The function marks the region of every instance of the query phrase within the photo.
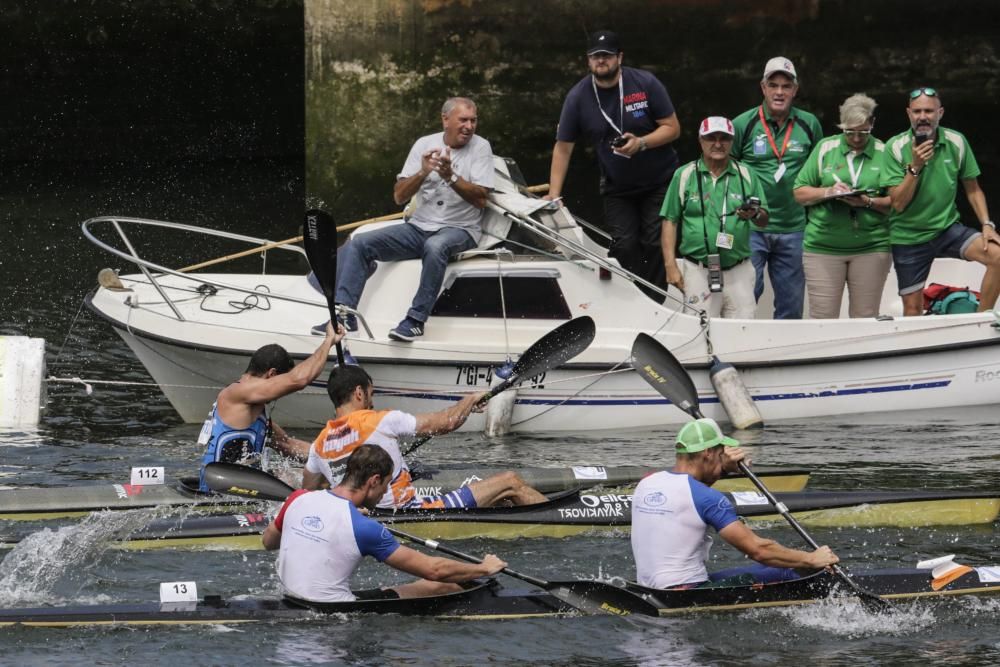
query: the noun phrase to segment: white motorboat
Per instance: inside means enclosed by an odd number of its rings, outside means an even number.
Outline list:
[[[676,355],[693,376],[705,415],[727,420],[707,374],[713,355],[737,367],[765,422],[812,417],[1000,403],[1000,333],[995,312],[962,315],[902,317],[894,278],[889,278],[880,318],[788,321],[708,318],[680,301],[672,288],[663,306],[642,294],[634,283],[639,279],[625,271],[582,231],[580,224],[565,208],[554,210],[515,183],[516,166],[498,158],[498,188],[490,199],[483,243],[449,265],[444,285],[423,337],[412,343],[391,341],[386,334],[405,315],[421,269],[419,260],[378,264],[357,309],[364,326],[347,340],[349,351],[375,378],[379,405],[419,413],[446,407],[467,391],[488,389],[496,369],[550,330],[575,316],[590,315],[598,326],[594,343],[570,362],[520,386],[514,402],[510,427],[513,432],[637,428],[683,422],[688,416],[652,391],[627,363],[636,333],[652,334]],[[327,316],[326,301],[309,283],[304,269],[297,274],[188,272],[171,269],[137,254],[135,238],[167,233],[194,235],[193,248],[204,235],[263,245],[268,240],[161,221],[105,216],[82,223],[86,238],[142,271],[107,280],[88,297],[88,305],[126,341],[186,422],[203,421],[219,389],[239,376],[255,348],[277,342],[299,359],[313,352],[319,340],[309,330]],[[283,425],[318,425],[332,414],[323,375],[311,388],[278,401],[275,416]],[[978,264],[939,259],[930,281],[978,287],[983,272]],[[271,243],[272,249],[305,254],[298,245]],[[483,416],[473,415],[464,429],[483,429]],[[771,313],[771,304],[765,297],[757,312]],[[113,230],[119,235],[113,244],[101,239]],[[357,233],[398,221],[358,228]]]

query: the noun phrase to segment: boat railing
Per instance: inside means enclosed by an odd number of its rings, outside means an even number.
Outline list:
[[[275,243],[269,240],[231,232],[160,220],[114,216],[98,216],[82,222],[82,234],[93,244],[105,251],[137,266],[164,300],[179,321],[186,320],[157,278],[165,275],[265,298],[282,300],[306,305],[326,307],[325,300],[303,298],[253,289],[213,279],[208,279],[202,274],[191,274],[163,266],[140,256],[125,230],[123,225],[147,226],[222,238],[275,249],[289,251],[305,257],[304,249],[291,243]],[[101,225],[110,225],[116,232],[127,250],[123,250],[102,240],[92,228]],[[347,312],[357,313],[350,308]],[[267,271],[265,265],[261,272]]]

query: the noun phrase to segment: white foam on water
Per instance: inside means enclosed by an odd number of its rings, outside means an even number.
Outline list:
[[[917,634],[938,622],[930,605],[916,603],[893,604],[888,613],[870,613],[857,597],[831,597],[812,604],[792,607],[786,607],[775,610],[795,625],[853,639],[874,636],[905,636]]]
[[[99,556],[112,547],[114,542],[124,538],[147,524],[157,513],[146,510],[108,511],[92,513],[76,524],[61,527],[57,529],[46,528],[26,536],[0,561],[0,606],[9,607],[18,605],[60,602],[55,593],[58,584],[71,576],[78,576],[80,572],[95,564]]]

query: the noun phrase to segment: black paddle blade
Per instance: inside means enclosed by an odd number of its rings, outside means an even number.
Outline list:
[[[331,322],[340,322],[336,316],[335,301],[336,275],[337,235],[335,223],[331,215],[321,209],[311,209],[305,213],[303,232],[303,241],[308,261],[321,287],[327,302]],[[342,344],[338,342],[335,347],[339,367],[345,366],[345,358]]]
[[[225,494],[263,500],[283,501],[294,489],[283,481],[261,470],[237,464],[214,462],[206,465],[204,476],[207,485],[214,491]]]
[[[522,354],[513,367],[513,376],[524,378],[540,374],[565,362],[579,354],[590,345],[596,334],[596,325],[590,316],[581,316],[568,321],[545,335],[533,344]]]
[[[549,582],[544,588],[552,595],[569,605],[586,613],[595,614],[607,614],[623,616],[635,614],[650,616],[659,616],[659,608],[642,597],[627,590],[608,583],[593,581],[574,580],[574,581]]]
[[[654,338],[644,333],[639,333],[632,346],[632,365],[639,375],[659,393],[685,412],[696,418],[701,418],[697,391],[689,374],[669,350]]]
[[[334,220],[330,214],[320,209],[311,209],[305,213],[303,232],[303,242],[308,261],[330,305],[332,306],[335,293],[336,279],[336,263],[337,235]]]

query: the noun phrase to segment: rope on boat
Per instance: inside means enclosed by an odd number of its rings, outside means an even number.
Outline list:
[[[222,385],[195,385],[169,384],[152,382],[109,380],[103,380],[86,378],[82,378],[78,376],[70,377],[64,377],[48,376],[45,381],[53,383],[78,384],[83,385],[88,395],[92,393],[93,388],[92,385],[110,385],[125,386],[154,387],[161,388],[166,387],[175,388],[220,390]]]

